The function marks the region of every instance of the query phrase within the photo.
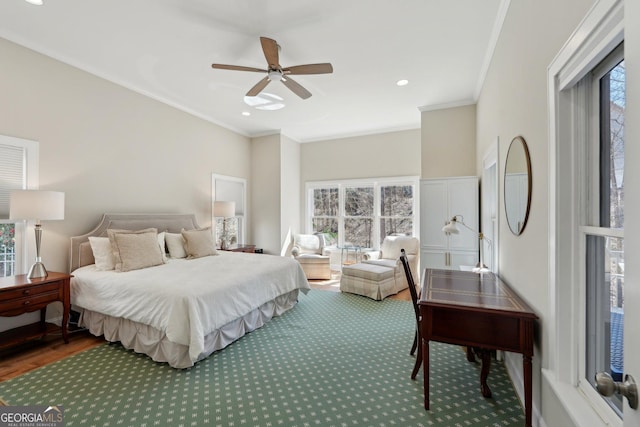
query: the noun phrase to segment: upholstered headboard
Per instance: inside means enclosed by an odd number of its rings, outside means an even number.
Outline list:
[[[104,214],[98,225],[91,231],[85,235],[71,237],[70,270],[71,272],[80,267],[95,263],[95,262],[88,238],[92,236],[107,237],[107,229],[114,229],[137,230],[148,228],[157,228],[159,232],[165,231],[173,233],[180,233],[183,229],[188,230],[199,228],[194,214]]]

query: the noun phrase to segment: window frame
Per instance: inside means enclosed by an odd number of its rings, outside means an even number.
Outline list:
[[[404,176],[400,177],[382,177],[363,179],[353,179],[322,181],[310,181],[305,183],[305,233],[313,233],[312,219],[314,219],[313,190],[321,188],[338,188],[339,205],[338,214],[338,247],[344,246],[345,214],[344,200],[346,188],[363,187],[374,187],[374,211],[372,236],[373,240],[373,247],[367,249],[380,250],[380,244],[379,240],[380,234],[380,222],[382,218],[380,206],[380,187],[390,186],[409,185],[413,187],[413,237],[418,237],[420,234],[419,225],[420,221],[419,202],[419,185],[420,177],[416,176]]]
[[[549,357],[543,375],[566,411],[576,425],[592,425],[599,420],[602,425],[622,426],[622,421],[601,398],[595,399],[584,394],[578,384],[581,373],[580,358],[584,350],[580,348],[580,335],[584,332],[585,318],[585,302],[580,271],[573,259],[585,256],[585,249],[581,242],[584,238],[579,226],[584,224],[589,195],[575,189],[581,188],[576,184],[588,180],[585,169],[587,153],[579,148],[579,141],[589,137],[593,130],[586,127],[587,114],[593,114],[590,95],[590,86],[581,81],[624,40],[624,0],[600,0],[592,8],[548,67],[549,161],[549,308],[547,353]]]
[[[11,223],[15,224],[15,251],[14,270],[15,274],[25,274],[28,270],[28,260],[35,258],[35,246],[28,243],[35,240],[33,227],[36,221],[0,219],[1,223]],[[5,135],[0,135],[0,144],[16,147],[20,148],[24,150],[24,174],[23,189],[38,189],[39,173],[38,174],[39,156],[39,142]]]

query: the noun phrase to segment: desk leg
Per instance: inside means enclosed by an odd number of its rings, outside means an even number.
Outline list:
[[[532,427],[532,358],[523,354],[524,387],[525,401],[525,427]]]
[[[429,352],[429,341],[423,339],[422,342],[423,371],[424,383],[424,406],[426,410],[429,410],[430,403],[429,394],[430,387],[429,384],[429,374],[430,370],[429,359],[430,361]]]
[[[491,363],[491,354],[490,350],[484,349],[480,349],[480,353],[482,361],[481,374],[480,383],[481,381],[481,392],[484,398],[490,398],[492,395],[491,391],[487,383],[487,379],[489,375],[490,371]]]

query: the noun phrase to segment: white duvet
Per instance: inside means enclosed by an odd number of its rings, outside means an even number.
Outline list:
[[[280,295],[299,289],[307,294],[309,285],[301,267],[295,259],[276,256],[219,251],[219,255],[193,259],[169,259],[168,263],[158,266],[126,272],[98,271],[94,265],[84,266],[72,272],[71,289],[71,302],[79,307],[116,317],[120,317],[152,326],[166,334],[167,338],[173,342],[189,346],[189,355],[194,361],[204,349],[204,336]]]

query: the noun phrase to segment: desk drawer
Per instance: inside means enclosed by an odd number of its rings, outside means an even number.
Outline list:
[[[449,343],[518,352],[522,351],[520,340],[520,320],[515,318],[476,312],[463,312],[433,307],[431,312],[432,318],[430,339]],[[424,328],[430,327],[425,324]]]
[[[10,289],[0,290],[0,305],[4,302],[14,300],[19,298],[28,297],[34,297],[40,294],[44,294],[52,292],[57,293],[59,292],[60,286],[59,282],[54,282],[35,286],[23,287],[19,287],[15,289]]]

